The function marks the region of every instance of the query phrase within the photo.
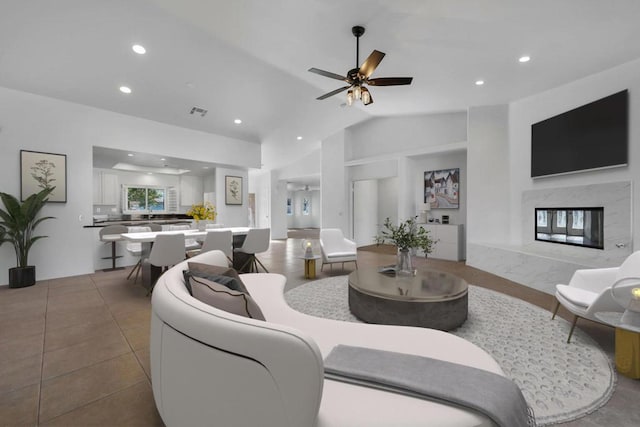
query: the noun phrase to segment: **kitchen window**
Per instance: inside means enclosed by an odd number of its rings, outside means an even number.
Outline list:
[[[165,187],[151,186],[133,186],[123,185],[123,192],[124,199],[123,204],[124,208],[123,213],[165,213],[167,209],[166,206],[166,200],[167,190]]]

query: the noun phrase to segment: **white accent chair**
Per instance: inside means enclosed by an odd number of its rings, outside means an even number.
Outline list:
[[[246,267],[250,266],[250,272],[258,273],[258,263],[267,274],[268,271],[256,256],[256,254],[267,251],[270,245],[270,228],[250,228],[242,246],[234,249],[234,253],[243,253],[249,255],[249,256],[245,262],[239,270],[239,271],[244,272]]]
[[[186,238],[184,242],[184,250],[187,251],[198,249],[200,249],[201,245],[196,239],[192,238]],[[186,231],[191,230],[191,227],[187,224],[172,224],[168,226],[168,231]]]
[[[142,263],[142,243],[136,242],[127,241],[126,250],[133,255],[140,257],[138,261],[131,271],[127,277],[128,280],[134,272],[136,273],[134,279],[134,284],[137,282],[138,276],[140,272]],[[147,226],[128,226],[128,233],[152,232],[151,227]]]
[[[344,262],[354,262],[357,270],[357,250],[355,242],[344,237],[342,230],[335,228],[329,229],[321,229],[319,237],[322,255],[322,261],[321,272],[325,264],[330,264],[332,269],[332,264],[337,263],[342,263],[342,267],[344,270]]]
[[[602,323],[595,315],[598,312],[621,312],[621,308],[614,300],[611,294],[611,287],[620,280],[631,277],[640,277],[640,250],[627,257],[620,267],[585,269],[576,270],[568,285],[556,284],[556,295],[557,303],[553,313],[552,320],[554,319],[561,304],[574,315],[570,332],[567,341],[569,343],[579,317]]]

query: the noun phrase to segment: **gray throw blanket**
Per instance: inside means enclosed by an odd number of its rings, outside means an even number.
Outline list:
[[[475,410],[487,416],[499,426],[507,427],[536,426],[532,410],[528,407],[520,389],[512,380],[484,370],[430,358],[368,348],[339,345],[334,347],[324,361],[326,378],[381,389],[436,401],[440,401]]]

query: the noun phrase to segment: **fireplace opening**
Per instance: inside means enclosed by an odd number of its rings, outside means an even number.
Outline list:
[[[563,244],[600,249],[604,249],[604,228],[603,224],[604,220],[604,207],[591,207],[589,208],[535,208],[535,240]]]

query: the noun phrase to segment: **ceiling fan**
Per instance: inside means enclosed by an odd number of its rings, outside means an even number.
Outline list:
[[[375,86],[384,86],[409,85],[412,81],[412,77],[384,77],[369,79],[371,75],[385,56],[385,53],[374,50],[358,69],[359,57],[359,38],[365,33],[365,28],[361,26],[354,26],[351,31],[356,38],[356,68],[352,69],[348,71],[346,77],[341,75],[311,67],[308,71],[327,77],[348,83],[348,85],[325,94],[316,99],[322,100],[347,90],[347,104],[351,106],[354,100],[360,99],[365,106],[373,103],[373,99],[366,85]]]

